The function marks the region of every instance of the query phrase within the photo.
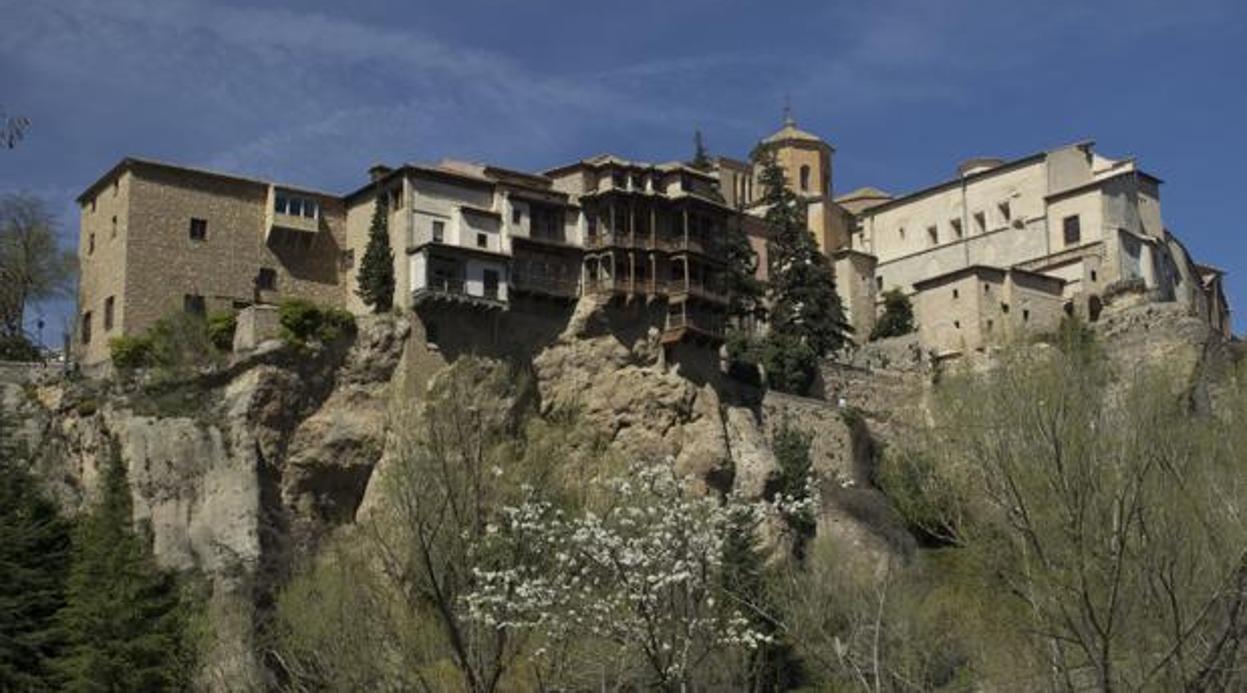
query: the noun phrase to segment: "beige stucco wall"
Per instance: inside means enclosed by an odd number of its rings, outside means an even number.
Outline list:
[[[841,298],[847,314],[847,319],[854,329],[854,340],[859,343],[863,343],[868,339],[876,321],[875,264],[873,256],[849,251],[840,251],[833,255],[832,261],[835,278],[836,291]]]
[[[918,324],[919,339],[924,347],[940,355],[971,350],[982,344],[982,335],[980,329],[980,304],[979,285],[984,281],[975,274],[967,274],[926,288],[916,294],[914,301],[915,317]]]

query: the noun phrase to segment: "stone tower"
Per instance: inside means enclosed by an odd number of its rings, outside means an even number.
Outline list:
[[[848,246],[848,234],[851,218],[832,201],[833,190],[832,163],[834,148],[822,139],[797,127],[790,110],[786,108],[782,128],[761,141],[761,145],[774,151],[778,163],[784,170],[789,187],[807,203],[807,224],[821,251],[829,256],[835,251]]]

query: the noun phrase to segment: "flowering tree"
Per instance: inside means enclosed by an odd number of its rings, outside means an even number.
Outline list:
[[[767,628],[759,627],[754,605],[723,589],[724,549],[733,515],[744,502],[690,494],[669,463],[634,466],[628,474],[607,482],[609,503],[604,510],[568,517],[562,510],[532,495],[518,506],[506,509],[503,524],[488,529],[490,540],[481,550],[518,557],[513,547],[526,546],[525,559],[493,570],[476,571],[476,588],[462,600],[471,618],[504,631],[536,631],[553,644],[581,638],[602,639],[643,659],[653,685],[666,690],[686,690],[700,667],[715,653],[735,649],[751,652],[772,640]]]

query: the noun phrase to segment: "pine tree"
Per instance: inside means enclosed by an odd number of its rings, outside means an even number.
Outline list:
[[[80,522],[73,535],[73,562],[68,581],[67,603],[60,616],[67,644],[65,655],[56,663],[67,691],[161,691],[185,689],[191,672],[187,608],[181,599],[175,574],[157,568],[147,540],[132,524],[132,501],[117,441],[109,439],[109,455],[102,474],[99,500]]]
[[[712,167],[712,162],[704,144],[702,132],[699,129],[695,131],[694,142],[694,157],[688,164],[693,168],[704,171],[709,171]]]
[[[765,218],[768,234],[768,270],[771,328],[773,334],[792,336],[810,347],[817,356],[822,357],[844,345],[851,328],[845,320],[843,306],[835,289],[833,272],[826,257],[820,253],[807,227],[805,204],[787,187],[783,169],[778,165],[773,152],[761,147],[754,155],[762,167],[760,182],[764,189]]]
[[[25,456],[11,434],[10,423],[0,411],[0,690],[49,690],[56,687],[49,665],[58,652],[61,642],[55,616],[65,602],[65,583],[69,568],[70,546],[69,528],[53,502],[45,496],[25,466]]]
[[[743,613],[756,631],[770,637],[771,641],[760,646],[750,654],[747,688],[753,691],[781,691],[794,689],[802,684],[804,676],[800,660],[779,626],[778,607],[769,592],[766,576],[766,559],[757,536],[757,528],[760,519],[754,505],[740,504],[731,508],[727,514],[722,553],[722,586],[728,597],[725,603]]]
[[[388,311],[392,308],[396,281],[394,271],[394,257],[389,241],[388,218],[388,205],[384,191],[378,190],[368,241],[359,271],[357,295],[378,314]]]
[[[727,228],[725,242],[726,280],[729,299],[728,314],[739,322],[751,319],[761,319],[765,317],[765,308],[762,300],[765,293],[765,285],[756,275],[758,264],[758,256],[750,244],[741,219],[738,214],[735,219],[729,221]]]

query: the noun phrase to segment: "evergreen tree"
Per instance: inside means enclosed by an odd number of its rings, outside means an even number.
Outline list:
[[[883,293],[884,309],[871,333],[870,338],[875,339],[904,335],[914,331],[914,317],[911,302],[899,289],[893,289]]]
[[[64,603],[66,576],[69,568],[70,546],[69,528],[56,507],[43,493],[27,469],[21,448],[12,437],[4,412],[0,411],[0,690],[49,690],[55,687],[49,664],[58,652],[61,641],[55,616]]]
[[[73,535],[73,562],[68,581],[67,603],[60,616],[66,640],[66,653],[57,663],[66,691],[155,691],[182,690],[187,686],[191,669],[187,609],[181,599],[175,574],[157,568],[146,537],[134,529],[132,522],[132,501],[117,441],[109,439],[109,453],[102,475],[99,499],[80,522]]]
[[[826,257],[821,254],[807,228],[805,204],[787,187],[784,173],[771,150],[764,147],[755,151],[755,158],[761,165],[762,169],[759,181],[764,191],[763,201],[767,208],[765,218],[768,234],[768,270],[771,328],[772,334],[793,337],[805,344],[820,358],[844,345],[851,328],[845,320],[842,303],[835,289],[833,273]]]
[[[712,162],[709,156],[703,140],[702,132],[699,129],[695,131],[694,142],[694,156],[689,165],[699,170],[708,171],[712,168]]]
[[[369,238],[359,271],[357,295],[377,313],[387,312],[392,307],[395,288],[394,257],[389,241],[388,220],[388,205],[384,191],[378,189],[376,203],[369,233]]]
[[[729,299],[728,315],[739,323],[751,319],[763,319],[766,313],[763,301],[765,286],[763,282],[757,278],[758,256],[750,244],[741,219],[738,215],[727,224],[725,244],[726,273],[725,277]]]
[[[726,604],[744,614],[755,631],[768,636],[771,640],[750,653],[747,684],[750,691],[781,691],[794,689],[803,683],[803,671],[800,660],[778,624],[778,607],[769,592],[766,577],[766,558],[757,537],[759,517],[754,505],[739,504],[731,507],[727,514],[722,553],[722,586],[728,597]]]

